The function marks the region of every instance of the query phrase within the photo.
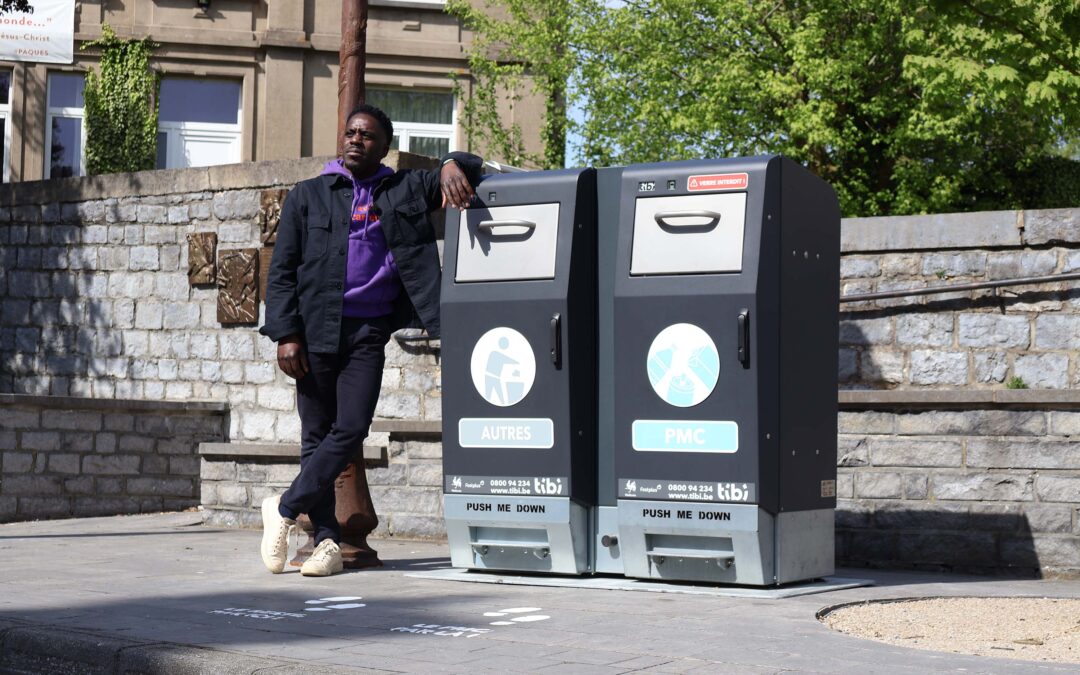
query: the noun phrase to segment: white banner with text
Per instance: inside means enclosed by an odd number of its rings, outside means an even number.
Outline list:
[[[0,15],[0,61],[15,61],[57,63],[73,63],[75,0],[32,0],[33,12],[11,12]]]

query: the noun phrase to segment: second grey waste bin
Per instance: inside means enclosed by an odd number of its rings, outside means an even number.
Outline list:
[[[749,158],[627,166],[621,174],[613,303],[614,375],[600,396],[614,399],[613,447],[618,509],[618,543],[626,576],[770,585],[824,576],[833,572],[836,459],[839,238],[839,209],[833,189],[798,164],[780,157]]]

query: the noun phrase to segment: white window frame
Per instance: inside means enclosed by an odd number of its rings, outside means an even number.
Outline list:
[[[449,151],[456,151],[455,137],[456,115],[453,123],[449,125],[424,123],[393,122],[395,134],[398,138],[398,151],[410,152],[410,141],[413,136],[418,136],[430,138],[447,139]]]
[[[48,78],[55,74],[83,74],[85,86],[85,74],[79,73],[71,73],[63,71],[54,71],[47,74],[46,87],[47,108],[45,126],[45,141],[43,179],[51,179],[52,122],[54,118],[74,118],[80,120],[80,133],[78,153],[79,161],[79,173],[73,175],[86,176],[86,163],[85,158],[86,136],[85,109],[73,107],[51,107],[51,89]]]
[[[398,151],[410,152],[410,139],[414,136],[421,136],[448,140],[448,152],[457,151],[457,139],[458,117],[457,102],[451,90],[408,88],[385,86],[374,84],[369,88],[384,91],[418,92],[450,96],[452,116],[450,124],[421,123],[402,121],[392,117],[394,135],[398,137]],[[443,0],[438,0],[441,5]]]
[[[230,141],[234,142],[235,156],[220,164],[231,164],[243,161],[242,136],[244,114],[243,101],[243,81],[232,78],[221,78],[238,83],[240,90],[240,95],[238,99],[237,118],[238,122],[234,124],[194,122],[158,121],[158,134],[166,133],[165,169],[186,168],[192,165],[176,163],[175,159],[183,156],[184,140],[189,138],[194,139]],[[196,79],[179,73],[165,76],[177,79]]]
[[[12,138],[11,119],[11,99],[13,94],[14,76],[13,70],[4,69],[9,75],[9,86],[7,99],[8,103],[4,104],[0,104],[0,117],[4,122],[3,152],[0,161],[2,161],[2,181],[5,185],[10,182],[10,154]]]
[[[443,9],[445,6],[445,0],[370,0],[370,4],[376,6],[382,6],[408,8],[423,9]]]
[[[158,133],[166,133],[165,165],[166,169],[181,168],[187,168],[193,166],[186,163],[179,163],[175,160],[184,156],[183,150],[185,139],[195,139],[229,141],[234,143],[235,155],[220,164],[238,163],[242,161],[242,124],[226,124],[183,122],[159,122]]]

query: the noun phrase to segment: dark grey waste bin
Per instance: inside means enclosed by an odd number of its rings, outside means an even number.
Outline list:
[[[477,189],[478,205],[463,212],[448,212],[442,294],[442,358],[444,509],[452,560],[455,567],[564,573],[589,572],[589,526],[596,489],[596,289],[595,171],[585,169],[496,175],[486,178]]]
[[[613,399],[613,449],[618,531],[595,533],[616,542],[626,576],[770,585],[824,576],[833,573],[836,459],[839,238],[839,209],[833,189],[799,165],[781,156],[632,166],[623,169],[620,185],[613,307],[614,364],[612,381],[601,384],[601,396]]]

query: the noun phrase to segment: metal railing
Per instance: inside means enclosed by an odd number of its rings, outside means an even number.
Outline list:
[[[1080,271],[1054,275],[1034,276],[987,281],[953,284],[921,288],[854,294],[841,296],[839,300],[840,304],[887,299],[951,293],[1025,285],[1034,285],[1066,281],[1080,280]],[[399,334],[394,337],[399,343],[428,342],[434,340],[424,332],[417,334]]]
[[[1032,285],[1065,281],[1080,280],[1080,271],[1055,275],[1035,276],[979,282],[962,283],[922,288],[905,289],[868,293],[853,294],[841,296],[839,302],[844,303],[859,302],[886,299],[959,292],[1024,285]]]

